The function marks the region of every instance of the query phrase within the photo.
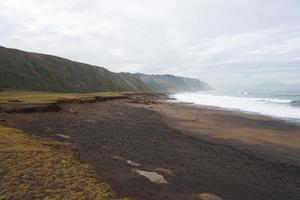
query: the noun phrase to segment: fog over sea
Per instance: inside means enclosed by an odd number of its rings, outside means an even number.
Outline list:
[[[293,121],[300,122],[300,94],[272,92],[273,93],[253,93],[242,91],[209,91],[205,92],[181,93],[174,94],[173,97],[177,99],[176,101],[184,102],[193,103],[197,105],[209,106],[232,110],[248,112],[270,116],[278,118],[282,118]]]

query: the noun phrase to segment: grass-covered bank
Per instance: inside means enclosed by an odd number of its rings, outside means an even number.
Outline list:
[[[100,182],[93,169],[89,166],[81,163],[77,160],[75,147],[68,143],[55,142],[51,140],[30,136],[18,129],[4,127],[0,125],[0,161],[1,165],[0,170],[0,199],[88,199],[115,199],[114,195],[108,185]]]
[[[58,101],[59,100],[68,100],[84,98],[90,98],[98,96],[102,97],[123,96],[129,93],[115,92],[110,92],[88,93],[61,93],[47,92],[25,91],[3,91],[1,92],[0,93],[0,103],[53,103]]]

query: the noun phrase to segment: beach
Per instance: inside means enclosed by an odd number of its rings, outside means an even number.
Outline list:
[[[152,101],[145,100],[146,97],[140,96],[136,98],[122,99],[92,103],[66,103],[60,105],[61,110],[54,112],[13,113],[0,112],[1,125],[18,128],[34,136],[45,137],[57,141],[70,142],[77,147],[80,162],[91,165],[95,170],[99,178],[110,186],[118,197],[126,197],[145,200],[156,199],[204,199],[206,194],[210,194],[218,198],[232,200],[256,200],[279,199],[298,200],[300,196],[300,126],[269,117],[195,106],[190,104],[178,103],[170,103],[166,97],[155,97]]]

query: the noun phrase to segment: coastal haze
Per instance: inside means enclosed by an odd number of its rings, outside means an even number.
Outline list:
[[[0,0],[0,189],[0,199],[35,199],[164,200],[300,200],[300,7],[300,0],[162,0],[86,0],[43,1],[39,0]]]

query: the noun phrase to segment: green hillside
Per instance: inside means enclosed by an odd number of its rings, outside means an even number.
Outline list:
[[[190,91],[206,90],[210,87],[205,83],[195,79],[186,78],[169,75],[153,75],[122,73],[113,73],[104,68],[77,62],[55,56],[36,53],[27,52],[15,49],[0,47],[0,92],[2,89],[15,90],[28,90],[39,91],[62,92],[76,92],[80,93],[95,92],[120,91],[145,92],[149,92],[153,91],[158,92],[167,92]]]
[[[104,68],[81,63],[54,56],[26,52],[14,49],[0,47],[0,88],[11,89],[21,89],[43,91],[68,92],[88,92],[111,91],[150,91],[148,87],[135,75],[127,73],[114,73],[109,71]]]

